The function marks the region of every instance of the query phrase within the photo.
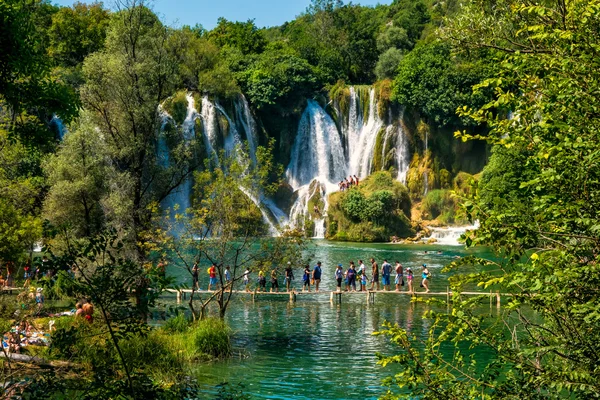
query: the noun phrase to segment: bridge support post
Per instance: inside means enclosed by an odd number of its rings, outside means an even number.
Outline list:
[[[295,291],[291,291],[289,294],[289,300],[291,303],[295,303],[296,301],[296,293]]]
[[[501,298],[500,293],[498,290],[496,293],[496,302],[497,308],[500,308],[501,304]]]
[[[179,290],[176,292],[177,304],[181,304],[182,298],[182,294],[181,290]]]

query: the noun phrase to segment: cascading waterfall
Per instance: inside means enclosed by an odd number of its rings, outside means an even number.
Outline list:
[[[445,245],[460,245],[459,240],[461,236],[468,231],[472,231],[478,229],[480,225],[479,221],[475,221],[473,225],[452,227],[438,228],[439,227],[430,228],[431,232],[431,236],[422,240],[427,241],[431,239],[435,239],[435,243]]]
[[[203,139],[207,154],[208,154],[212,165],[219,165],[218,155],[215,149],[217,146],[217,137],[219,129],[218,124],[217,111],[213,103],[209,100],[208,96],[203,96],[202,100],[201,115],[203,123]]]
[[[211,102],[206,95],[202,102],[202,116],[204,123],[204,137],[208,153],[213,155],[215,165],[219,165],[217,154],[214,149],[217,145],[217,138],[219,134],[218,112],[228,121],[229,129],[225,136],[224,143],[225,156],[234,157],[240,160],[247,156],[256,163],[256,124],[251,113],[246,99],[242,96],[234,103],[237,122],[232,119],[220,104]],[[240,185],[240,190],[246,194],[260,210],[264,221],[268,225],[271,235],[279,235],[276,224],[282,224],[287,222],[287,216],[276,205],[272,200],[268,199],[261,193],[253,195],[251,191]],[[242,145],[242,141],[238,126],[242,129],[248,143],[249,155],[245,154],[245,150]]]
[[[248,103],[244,95],[240,95],[238,99],[236,99],[235,106],[236,116],[242,127],[245,132],[251,159],[253,163],[257,163],[256,156],[256,149],[258,140],[256,136],[256,123],[253,117]]]
[[[402,124],[400,123],[397,128],[397,132],[396,136],[397,140],[396,147],[396,166],[398,173],[397,180],[406,185],[406,179],[407,175],[410,165],[410,154],[409,141],[406,133],[404,129]]]
[[[383,130],[382,160],[386,160],[386,154],[392,154],[398,172],[397,179],[405,184],[410,162],[410,152],[408,138],[401,122],[402,116],[396,121],[386,126],[377,111],[378,105],[375,96],[375,89],[371,88],[369,92],[368,114],[365,121],[363,117],[363,108],[359,94],[354,87],[350,87],[349,94],[348,118],[338,115],[341,121],[341,135],[331,117],[314,100],[309,100],[300,122],[297,135],[292,148],[291,160],[286,171],[287,181],[296,192],[296,200],[290,211],[290,220],[293,226],[303,226],[306,218],[313,219],[315,237],[325,237],[325,215],[328,207],[327,195],[339,189],[338,184],[341,180],[350,175],[355,175],[363,179],[372,172],[378,134]],[[309,202],[312,198],[324,203],[319,215],[309,210]],[[340,106],[336,103],[336,109],[340,115]]]
[[[56,132],[59,140],[62,141],[66,133],[66,129],[62,120],[55,114],[54,114],[49,124],[55,128]]]
[[[177,204],[180,212],[186,210],[191,207],[191,198],[193,182],[189,175],[164,201],[163,204],[166,208],[173,209]],[[187,147],[196,137],[195,128],[195,122],[198,117],[193,96],[187,93],[186,98],[188,103],[186,116],[181,126],[182,132],[182,137]],[[169,150],[164,135],[160,134],[158,142],[158,154],[159,164],[165,168],[170,166]],[[169,122],[175,123],[166,111],[159,107],[159,111],[162,120],[161,129],[162,133]]]
[[[371,171],[373,158],[373,154],[378,134],[383,125],[383,121],[379,117],[377,113],[377,105],[375,99],[375,90],[371,89],[369,95],[369,111],[367,121],[358,132],[350,132],[350,136],[351,142],[349,142],[350,147],[349,174],[356,175],[362,179],[369,175]],[[352,109],[350,109],[351,114],[349,119],[359,121],[358,116],[352,116]],[[358,107],[353,110],[358,113],[360,110]]]
[[[308,100],[308,104],[301,118],[297,135],[292,149],[291,160],[285,173],[289,183],[295,191],[302,186],[308,184],[316,178],[323,183],[331,183],[340,181],[345,175],[347,163],[344,154],[342,142],[336,126],[331,117],[313,100]]]

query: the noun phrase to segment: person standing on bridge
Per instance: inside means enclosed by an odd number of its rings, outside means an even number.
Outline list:
[[[407,274],[407,281],[408,287],[408,291],[411,295],[413,292],[413,279],[414,277],[412,269],[409,266],[406,270]]]
[[[216,291],[217,287],[217,281],[216,268],[215,264],[211,264],[213,265],[208,269],[209,279],[208,291],[210,291],[213,286]]]
[[[320,260],[314,268],[312,274],[312,279],[313,277],[315,287],[315,291],[318,292],[322,274],[322,270],[321,263]]]
[[[341,290],[342,282],[344,275],[343,266],[342,264],[338,264],[338,265],[335,272],[335,277],[337,284],[337,291],[340,292]]]
[[[366,291],[367,278],[366,273],[366,268],[364,264],[363,260],[359,260],[359,265],[357,274],[358,274],[360,281],[361,287],[361,291]]]
[[[353,261],[350,261],[350,265],[348,270],[346,271],[346,275],[348,282],[348,291],[356,291],[356,271],[355,266]]]
[[[269,291],[273,292],[273,291],[277,293],[279,288],[278,281],[277,273],[277,269],[276,268],[271,271],[271,290]]]
[[[426,264],[423,264],[422,277],[422,285],[426,290],[425,294],[426,293],[429,293],[429,285],[430,275],[431,275],[428,269]]]
[[[259,271],[258,275],[259,291],[265,292],[266,290],[266,278],[264,273],[261,269],[261,271]]]
[[[247,267],[243,275],[243,281],[245,288],[245,290],[246,292],[250,292],[249,284],[250,282],[249,275],[251,272],[249,268]]]
[[[390,281],[392,269],[391,263],[390,265],[387,260],[384,260],[384,263],[382,264],[381,271],[383,288],[385,291],[389,291],[390,287]]]
[[[199,270],[198,261],[196,260],[193,266],[192,271],[193,285],[192,290],[199,290]]]
[[[310,268],[308,264],[306,264],[304,269],[303,278],[303,287],[302,291],[304,292],[306,287],[308,290],[309,293],[310,291],[310,285],[311,273]]]
[[[403,268],[400,262],[396,260],[396,265],[395,270],[396,274],[395,281],[395,291],[398,292],[400,291],[400,286],[404,286],[403,272]]]
[[[378,265],[375,261],[373,257],[370,260],[372,264],[372,278],[371,282],[372,284],[370,290],[373,290],[376,285],[376,287],[377,292],[379,289],[379,269]]]
[[[285,271],[285,283],[287,292],[290,292],[291,287],[291,283],[294,278],[293,270],[291,264],[291,262],[288,262]]]

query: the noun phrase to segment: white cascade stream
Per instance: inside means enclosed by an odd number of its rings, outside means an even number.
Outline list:
[[[434,227],[430,228],[431,232],[431,236],[422,240],[427,241],[430,239],[435,239],[435,244],[448,245],[460,245],[459,240],[462,235],[468,231],[476,230],[480,227],[479,221],[475,221],[473,225],[462,226],[452,227]]]

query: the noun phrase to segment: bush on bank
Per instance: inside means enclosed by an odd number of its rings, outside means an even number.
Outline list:
[[[388,242],[391,236],[408,237],[414,234],[410,224],[410,215],[411,203],[408,191],[400,182],[394,180],[390,172],[380,171],[366,178],[358,187],[354,187],[347,191],[333,193],[329,199],[329,207],[327,219],[327,238],[333,240],[367,242]]]

